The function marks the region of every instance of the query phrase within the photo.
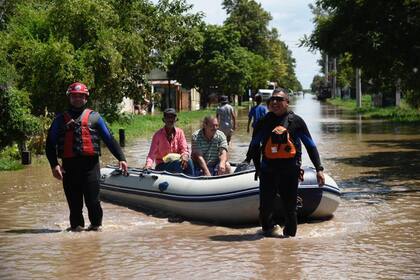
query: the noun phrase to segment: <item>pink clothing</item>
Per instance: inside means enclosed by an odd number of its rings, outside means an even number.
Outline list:
[[[146,161],[146,167],[150,169],[155,161],[157,165],[163,162],[162,158],[166,155],[170,153],[177,153],[183,155],[189,155],[189,151],[186,139],[183,130],[180,128],[175,127],[175,133],[174,137],[170,143],[167,139],[165,128],[160,129],[154,134],[149,152]]]

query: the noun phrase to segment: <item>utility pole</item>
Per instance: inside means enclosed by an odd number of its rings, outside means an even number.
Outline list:
[[[329,58],[327,53],[325,56],[325,82],[327,87],[328,85],[328,84],[329,78],[328,80],[329,72]]]
[[[356,104],[357,108],[361,108],[362,103],[361,100],[362,95],[361,88],[361,70],[360,68],[356,68]]]
[[[332,89],[332,98],[335,98],[336,97],[336,93],[337,71],[336,59],[337,60],[334,56],[333,63],[333,72]]]
[[[172,107],[171,98],[171,81],[169,75],[170,74],[167,74],[168,80],[168,89],[167,104],[166,102],[167,106],[166,106],[167,108]]]
[[[151,107],[150,111],[153,115],[154,111],[154,86],[152,82],[151,89],[151,98],[150,96]]]
[[[398,79],[396,85],[395,106],[398,107],[400,106],[401,98],[401,79]]]

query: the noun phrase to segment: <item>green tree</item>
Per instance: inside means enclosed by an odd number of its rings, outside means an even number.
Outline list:
[[[351,55],[351,65],[362,69],[363,76],[381,90],[387,89],[389,91],[395,88],[396,82],[400,81],[402,88],[420,97],[420,36],[420,2],[415,0],[380,1],[374,0],[317,0],[315,13],[315,30],[305,41],[306,45],[314,49],[318,49],[334,56],[342,55],[347,53]]]
[[[311,91],[315,93],[316,92],[318,92],[321,87],[324,86],[325,82],[325,77],[319,75],[315,75],[311,84]]]
[[[6,59],[6,54],[4,45],[0,45],[0,120],[0,151],[7,146],[14,144],[15,142],[22,143],[41,129],[40,124],[38,119],[31,114],[31,105],[29,97],[29,93],[22,90],[17,90],[15,82],[18,76],[13,65],[9,64]],[[4,34],[0,32],[0,40],[4,42]]]
[[[347,87],[351,87],[355,80],[355,75],[354,70],[351,64],[351,56],[349,53],[345,53],[345,54],[340,56],[337,60],[338,61],[337,70],[337,86],[342,88]]]
[[[272,33],[270,40],[270,57],[269,61],[271,65],[271,71],[272,69],[270,80],[277,83],[281,87],[294,90],[294,91],[301,90],[302,87],[296,76],[295,71],[296,62],[292,55],[292,53],[284,42],[280,40],[277,30],[273,28]]]
[[[16,6],[17,6],[25,1],[27,2],[32,0],[4,0],[0,1],[0,30],[4,30],[8,23],[10,17],[14,16]]]
[[[40,131],[40,124],[37,118],[32,115],[30,111],[30,103],[27,92],[21,91],[13,87],[9,87],[8,85],[2,84],[0,87],[0,119],[2,120],[0,123],[0,150],[16,142],[22,143],[29,139],[29,137]]]
[[[75,81],[85,82],[90,87],[92,104],[105,113],[110,121],[118,112],[117,106],[124,96],[138,99],[145,83],[145,74],[162,63],[166,64],[172,59],[162,62],[163,58],[171,57],[176,54],[176,49],[184,43],[191,42],[188,31],[200,16],[187,14],[188,7],[183,0],[170,1],[162,0],[156,6],[145,0],[122,1],[104,0],[68,0],[44,1],[38,0],[17,5],[5,29],[5,47],[8,62],[15,66],[19,77],[17,86],[31,93],[31,100],[34,106],[34,113],[39,114],[43,113],[46,106],[49,111],[61,111],[66,105],[64,93],[68,84]],[[156,37],[168,38],[169,45],[164,47]]]
[[[260,86],[266,82],[270,74],[270,70],[269,65],[264,58],[240,46],[239,41],[241,35],[237,32],[231,30],[230,26],[202,25],[201,35],[198,40],[201,44],[199,48],[186,47],[171,68],[171,75],[181,82],[185,86],[199,88],[202,97],[201,104],[206,107],[208,94],[215,92],[222,94],[230,95],[237,94],[242,95],[247,88]]]
[[[270,30],[268,29],[268,25],[272,18],[270,14],[262,8],[262,5],[253,0],[224,0],[222,3],[223,8],[226,10],[227,18],[223,24],[228,25],[234,30],[239,32],[240,36],[240,45],[255,53],[269,59],[269,44]]]
[[[286,44],[280,40],[278,32],[275,28],[269,29],[268,25],[272,18],[269,12],[265,11],[260,4],[253,0],[224,0],[222,4],[227,13],[227,18],[224,24],[240,34],[240,45],[252,52],[263,57],[269,65],[271,73],[265,82],[261,87],[265,88],[268,80],[276,82],[283,87],[295,90],[301,89],[301,86],[295,75],[295,60],[292,55]]]

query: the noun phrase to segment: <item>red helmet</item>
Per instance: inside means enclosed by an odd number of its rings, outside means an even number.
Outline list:
[[[68,96],[71,94],[79,93],[84,94],[87,96],[89,96],[89,92],[87,87],[85,84],[77,82],[76,82],[72,84],[68,87],[68,88],[66,92],[67,97]]]

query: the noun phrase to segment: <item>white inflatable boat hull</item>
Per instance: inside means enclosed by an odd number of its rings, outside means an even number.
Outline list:
[[[174,214],[189,220],[200,221],[222,224],[249,224],[258,222],[259,192],[259,182],[254,180],[254,170],[249,170],[222,176],[206,177],[191,177],[180,174],[173,174],[165,172],[153,171],[146,172],[140,169],[129,169],[129,176],[123,176],[113,167],[101,168],[101,199],[118,204],[141,209],[148,209],[169,214]],[[298,210],[298,215],[302,218],[330,218],[340,203],[340,191],[337,185],[331,177],[326,174],[326,185],[319,188],[316,182],[315,171],[311,168],[305,168],[305,180],[300,184],[298,192],[302,202]]]

